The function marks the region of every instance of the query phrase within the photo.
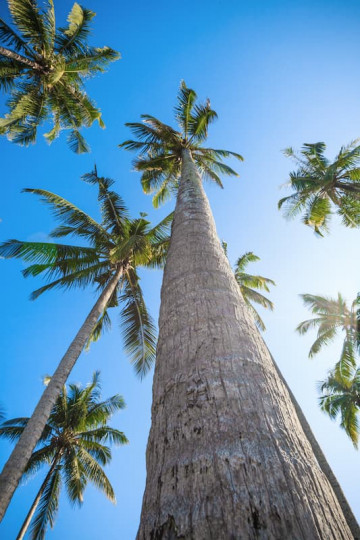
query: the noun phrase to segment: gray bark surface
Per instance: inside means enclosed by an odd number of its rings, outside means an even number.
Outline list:
[[[44,69],[41,65],[36,62],[32,61],[25,57],[13,51],[0,46],[0,55],[10,59],[15,60],[35,70],[43,72],[45,70]]]
[[[276,539],[280,540],[345,539],[353,538],[332,488],[317,461],[301,426],[287,389],[279,377],[270,355],[245,305],[229,264],[218,239],[212,214],[197,171],[189,153],[183,153],[183,167],[173,225],[172,238],[163,279],[159,325],[159,338],[153,388],[152,423],[147,450],[147,475],[138,540],[185,539],[201,540]]]
[[[109,282],[92,309],[60,362],[36,407],[11,455],[6,463],[0,476],[0,520],[2,519],[24,471],[28,461],[44,429],[54,405],[71,371],[82,351],[96,322],[106,306],[122,274],[122,268],[120,267]]]

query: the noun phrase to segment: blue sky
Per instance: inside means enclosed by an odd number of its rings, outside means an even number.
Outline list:
[[[97,12],[91,42],[97,46],[108,45],[122,52],[122,59],[111,66],[108,73],[88,82],[88,91],[102,109],[107,129],[92,128],[85,132],[93,153],[77,157],[67,148],[64,135],[49,147],[39,134],[37,144],[25,149],[0,138],[2,181],[0,239],[44,240],[55,224],[47,209],[32,195],[19,193],[23,187],[40,187],[59,193],[98,218],[95,191],[79,177],[90,170],[96,161],[99,173],[116,179],[116,188],[124,198],[134,216],[144,210],[155,223],[173,208],[173,202],[156,211],[141,190],[138,174],[131,170],[132,155],[116,148],[129,134],[123,123],[138,120],[141,113],[153,114],[168,123],[172,122],[175,97],[181,78],[196,90],[201,99],[209,98],[220,119],[210,130],[209,145],[238,151],[246,158],[243,164],[232,163],[240,173],[240,179],[225,179],[225,190],[207,184],[206,188],[221,238],[227,241],[231,261],[250,249],[262,258],[252,269],[277,281],[271,295],[276,311],[262,314],[268,328],[264,338],[305,413],[358,519],[360,515],[358,488],[360,481],[359,455],[340,428],[318,410],[316,386],[337,359],[341,341],[311,361],[306,357],[314,336],[299,337],[293,329],[309,315],[297,295],[304,292],[333,296],[339,291],[350,301],[357,294],[360,263],[358,252],[359,232],[343,228],[334,217],[330,237],[319,239],[298,221],[286,222],[276,208],[277,200],[289,192],[280,189],[293,165],[280,151],[289,145],[299,149],[304,142],[326,141],[330,158],[341,146],[360,136],[359,56],[360,6],[357,1],[302,1],[184,0],[181,4],[164,0],[123,2],[87,0],[83,5]],[[101,369],[104,397],[121,392],[128,408],[113,418],[113,424],[127,434],[130,445],[113,450],[114,459],[107,471],[117,493],[116,507],[89,486],[82,509],[72,509],[63,495],[55,528],[48,533],[48,538],[131,539],[136,535],[145,480],[145,449],[150,422],[151,374],[141,383],[124,355],[117,314],[114,309],[112,331],[81,356],[69,380],[86,384],[95,369]],[[22,262],[1,260],[0,264],[2,299],[0,398],[9,417],[30,415],[42,391],[42,376],[52,372],[95,300],[93,291],[50,292],[32,303],[27,298],[41,281],[21,277]],[[3,538],[14,538],[46,471],[18,489],[0,529]],[[161,272],[142,272],[142,283],[150,310],[156,320],[158,315]],[[62,25],[73,1],[56,1],[57,24]],[[0,442],[0,460],[4,462],[11,446]],[[5,2],[0,5],[1,17],[8,18]],[[5,113],[4,99],[0,100],[0,115]]]

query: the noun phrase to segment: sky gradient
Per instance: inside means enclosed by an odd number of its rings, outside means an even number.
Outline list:
[[[280,151],[286,147],[301,148],[302,143],[325,141],[329,158],[333,158],[341,146],[360,136],[360,71],[359,67],[360,3],[353,1],[200,0],[177,3],[163,0],[126,2],[86,0],[83,5],[98,13],[93,22],[92,45],[108,45],[120,51],[123,59],[110,66],[109,73],[88,81],[88,91],[103,111],[105,131],[95,126],[84,132],[93,152],[78,157],[67,148],[65,133],[49,147],[41,135],[47,128],[40,129],[37,144],[25,149],[0,138],[2,181],[0,239],[46,240],[56,221],[34,195],[20,193],[23,187],[43,188],[61,194],[98,219],[96,190],[79,179],[96,164],[99,174],[116,179],[115,187],[125,200],[134,217],[144,210],[155,224],[173,208],[173,201],[154,211],[150,198],[142,193],[138,173],[132,171],[132,155],[116,147],[130,136],[124,122],[138,121],[141,113],[149,113],[172,125],[176,94],[181,78],[197,92],[200,99],[209,98],[220,119],[210,128],[208,145],[241,153],[245,163],[228,162],[240,172],[240,178],[224,179],[225,190],[206,184],[220,239],[226,240],[231,263],[246,251],[253,251],[262,259],[248,269],[276,280],[270,298],[276,304],[274,313],[260,312],[267,326],[264,339],[301,406],[356,515],[360,520],[360,459],[344,432],[318,409],[316,384],[337,361],[342,339],[311,361],[306,357],[315,335],[299,336],[293,331],[299,322],[309,317],[298,295],[304,293],[334,296],[339,291],[351,302],[359,289],[359,230],[344,229],[334,216],[329,237],[319,239],[298,220],[286,222],[277,209],[277,200],[290,192],[283,186],[293,165]],[[82,510],[71,508],[63,492],[55,528],[47,533],[48,539],[97,538],[132,540],[136,535],[145,481],[145,450],[150,421],[152,373],[139,382],[123,351],[116,308],[112,312],[113,329],[80,358],[68,381],[87,383],[96,369],[101,371],[104,398],[117,393],[123,394],[128,408],[114,417],[112,424],[125,432],[131,444],[113,450],[113,461],[107,471],[118,497],[115,507],[91,486],[87,489]],[[42,281],[22,278],[22,262],[1,260],[1,359],[0,399],[8,418],[30,415],[42,392],[42,376],[52,372],[96,299],[92,291],[51,292],[30,303],[28,296]],[[14,538],[44,476],[45,470],[17,490],[0,530],[1,538]],[[142,284],[150,311],[157,321],[161,280],[161,271],[141,272]],[[55,1],[58,26],[63,24],[73,2],[68,0]],[[7,457],[11,446],[0,440],[1,465]],[[0,16],[8,21],[7,6],[0,3]],[[5,113],[4,98],[0,96],[0,115]]]

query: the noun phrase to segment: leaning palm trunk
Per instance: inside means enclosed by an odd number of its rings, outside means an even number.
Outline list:
[[[16,540],[22,540],[24,537],[27,531],[31,521],[37,508],[43,493],[58,463],[62,455],[58,454],[53,461],[51,466],[38,492],[28,513],[16,538]]]
[[[123,268],[119,266],[87,317],[65,354],[52,377],[11,455],[4,467],[0,477],[0,521],[4,515],[8,505],[36,445],[44,429],[53,407],[74,365],[81,353],[90,336],[94,326],[107,305],[122,275]]]
[[[137,540],[166,539],[227,540],[231,538],[292,539],[349,539],[353,537],[334,493],[318,463],[302,429],[287,389],[279,377],[266,347],[247,310],[229,264],[218,239],[210,208],[189,151],[184,149],[181,179],[174,219],[172,238],[164,275],[159,326],[159,338],[153,390],[152,423],[147,450],[147,480]]]

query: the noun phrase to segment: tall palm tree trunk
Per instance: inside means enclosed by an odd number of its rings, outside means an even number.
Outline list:
[[[63,357],[44,392],[10,457],[6,463],[0,476],[0,521],[4,515],[13,494],[18,484],[29,459],[44,429],[49,416],[58,396],[68,377],[76,361],[80,355],[99,317],[105,308],[121,277],[123,269],[120,265],[100,296]]]
[[[61,455],[62,454],[58,453],[54,460],[35,498],[28,513],[16,538],[16,540],[22,540],[27,531],[28,528],[39,503],[42,495],[60,459]]]
[[[15,60],[35,70],[43,72],[45,70],[44,69],[41,65],[36,62],[32,61],[25,57],[13,51],[0,46],[0,55],[5,57],[9,59]]]
[[[226,540],[233,539],[349,539],[353,537],[332,489],[317,461],[302,429],[289,395],[275,368],[268,351],[245,305],[229,264],[218,239],[210,208],[194,163],[189,152],[184,150],[182,172],[173,225],[172,239],[164,275],[159,325],[159,338],[153,390],[152,423],[147,450],[147,480],[137,540],[166,539]]]

